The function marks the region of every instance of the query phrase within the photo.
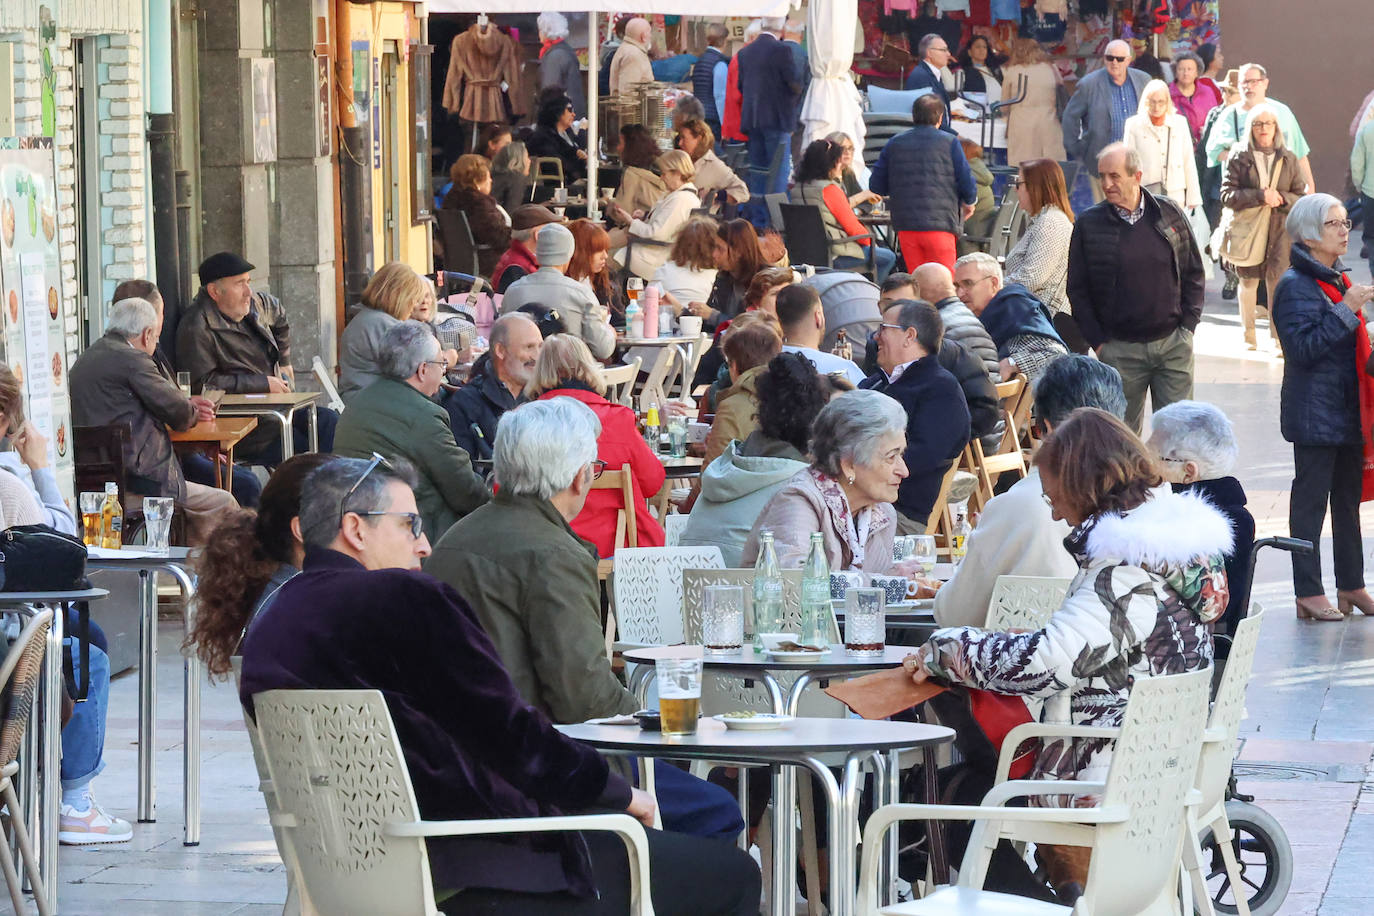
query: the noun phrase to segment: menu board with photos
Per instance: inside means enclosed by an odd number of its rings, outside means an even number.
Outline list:
[[[0,337],[0,359],[17,377],[24,392],[25,415],[48,441],[49,457],[60,488],[69,505],[73,504],[74,468],[71,416],[66,359],[66,318],[62,305],[62,276],[58,234],[54,147],[49,137],[0,138],[0,299],[3,303],[3,333]]]

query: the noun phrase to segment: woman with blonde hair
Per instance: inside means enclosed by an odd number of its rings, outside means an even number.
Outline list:
[[[1062,88],[1062,79],[1039,42],[1032,38],[1018,38],[1013,42],[1011,56],[1003,71],[1003,85],[1008,95],[1019,93],[1020,79],[1026,79],[1024,100],[1009,108],[1007,126],[1008,162],[1014,163],[1043,158],[1062,161],[1067,158],[1063,142],[1062,130],[1056,107],[1057,94]]]
[[[631,236],[639,240],[624,258],[628,261],[625,265],[633,275],[648,279],[667,259],[669,249],[700,204],[697,188],[693,183],[695,168],[690,156],[682,150],[670,150],[660,155],[654,164],[660,173],[668,192],[643,219],[633,217],[617,204],[612,204],[607,213],[609,219],[624,227],[611,233],[612,246],[622,248]]]
[[[379,361],[382,338],[391,327],[410,318],[413,312],[433,295],[432,283],[403,262],[389,262],[374,272],[362,294],[360,304],[346,325],[340,339],[339,366],[340,370],[339,393],[346,403],[352,396],[380,377]]]
[[[650,450],[639,433],[635,413],[629,408],[608,401],[600,367],[581,338],[566,334],[555,334],[544,340],[532,378],[524,389],[524,398],[542,400],[567,396],[590,408],[600,422],[598,441],[599,476],[602,471],[617,471],[627,464],[630,469],[638,543],[642,547],[665,545],[663,528],[648,510],[647,499],[657,493],[664,483],[665,471],[656,454]],[[570,523],[573,532],[594,544],[601,559],[613,557],[618,513],[624,508],[619,490],[592,490],[581,512]]]
[[[1153,194],[1161,194],[1174,200],[1187,210],[1200,206],[1202,201],[1190,126],[1186,117],[1177,112],[1168,85],[1160,80],[1151,80],[1142,91],[1137,114],[1125,119],[1123,143],[1137,152],[1141,161],[1142,176],[1141,184]]]

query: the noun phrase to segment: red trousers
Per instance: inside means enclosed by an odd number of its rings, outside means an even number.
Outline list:
[[[941,263],[952,271],[957,257],[956,237],[953,233],[942,231],[923,231],[905,230],[898,232],[899,243],[907,271],[911,272],[923,264],[931,262]]]

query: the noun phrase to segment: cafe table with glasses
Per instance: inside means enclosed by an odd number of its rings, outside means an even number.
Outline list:
[[[288,459],[294,455],[293,423],[296,412],[308,408],[308,440],[310,452],[318,452],[318,421],[315,407],[325,398],[322,392],[293,391],[281,393],[225,394],[220,397],[216,410],[217,416],[254,416],[265,422],[274,421],[280,426],[283,460]]]

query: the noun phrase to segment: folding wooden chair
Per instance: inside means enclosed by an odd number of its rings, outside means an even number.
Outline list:
[[[952,461],[942,480],[940,488],[926,524],[926,533],[935,537],[938,551],[946,555],[950,554],[953,523],[948,504],[948,497],[955,476],[961,468],[961,461]]]
[[[622,505],[618,511],[614,544],[616,550],[625,547],[638,547],[637,525],[634,509],[633,481],[629,464],[625,463],[619,470],[605,470],[592,484],[592,490],[608,489],[621,491]],[[611,657],[615,631],[615,621],[614,608],[609,608],[606,622],[606,642],[608,658]],[[614,571],[614,556],[600,559],[598,563],[598,581],[605,582]]]

